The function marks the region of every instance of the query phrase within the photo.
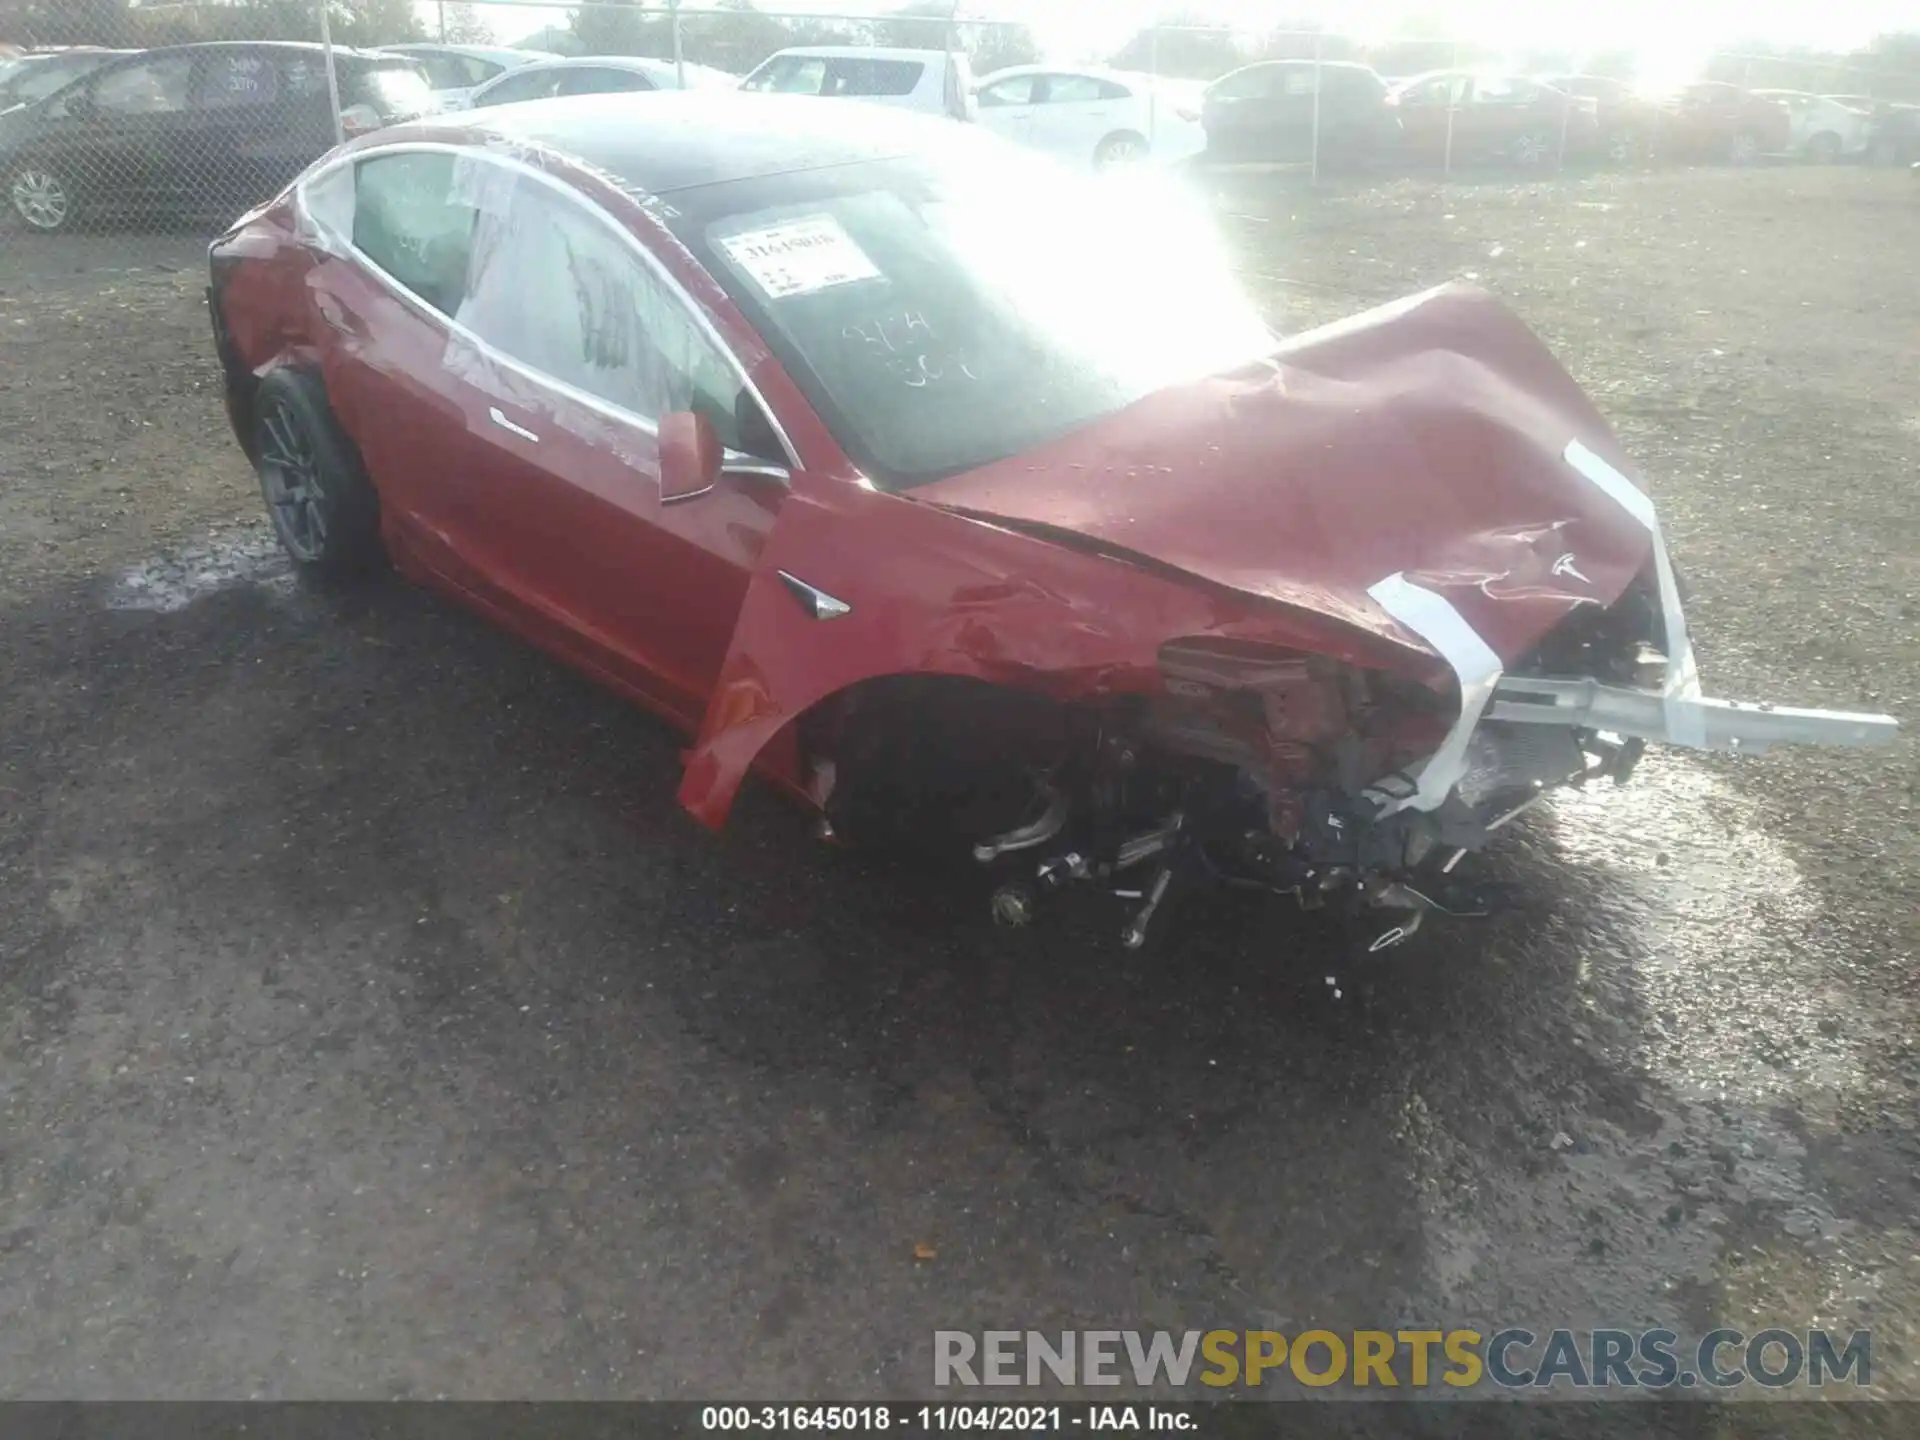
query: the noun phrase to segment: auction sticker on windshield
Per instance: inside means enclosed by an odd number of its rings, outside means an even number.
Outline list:
[[[727,237],[719,242],[731,258],[771,299],[807,293],[859,280],[880,278],[880,271],[834,216],[820,213]]]

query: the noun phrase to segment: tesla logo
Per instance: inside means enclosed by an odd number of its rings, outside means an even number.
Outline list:
[[[1571,551],[1560,555],[1554,562],[1550,572],[1555,576],[1567,576],[1587,584],[1593,583],[1577,567],[1576,557]]]

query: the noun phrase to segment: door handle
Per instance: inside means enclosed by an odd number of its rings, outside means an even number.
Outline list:
[[[494,423],[530,443],[539,443],[540,436],[509,419],[497,406],[489,407],[489,416]]]

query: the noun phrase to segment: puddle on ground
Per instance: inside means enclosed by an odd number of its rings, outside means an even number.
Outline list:
[[[1762,1213],[1801,1263],[1831,1263],[1845,1226],[1806,1170],[1806,1131],[1829,1131],[1874,1039],[1862,1033],[1843,979],[1848,960],[1818,892],[1741,791],[1686,752],[1651,752],[1630,785],[1559,795],[1546,822],[1523,833],[1531,870],[1559,867],[1565,906],[1522,938],[1512,963],[1578,957],[1568,1039],[1590,1056],[1574,1088],[1541,1098],[1538,1135],[1527,1137],[1522,1164],[1453,1131],[1444,1108],[1405,1138],[1419,1173],[1440,1177],[1425,1202],[1426,1288],[1456,1306],[1507,1304],[1518,1294],[1561,1324],[1615,1324],[1629,1314],[1684,1328],[1688,1289],[1716,1294],[1729,1225]],[[1786,747],[1749,765],[1789,767],[1796,755]]]
[[[1858,1081],[1860,1069],[1845,1019],[1848,999],[1832,978],[1847,962],[1829,951],[1845,943],[1823,926],[1819,898],[1784,845],[1764,830],[1751,803],[1726,781],[1678,753],[1654,757],[1628,787],[1563,796],[1556,806],[1555,838],[1568,863],[1604,862],[1626,891],[1609,904],[1636,942],[1626,957],[1646,1020],[1635,1061],[1678,1093],[1755,1104],[1786,1098],[1802,1104],[1813,1094],[1836,1095]],[[1749,764],[1780,767],[1795,763],[1793,750],[1784,748]]]
[[[249,585],[289,594],[295,585],[294,569],[269,528],[243,530],[175,550],[125,571],[111,584],[105,600],[109,608],[171,613],[217,591]]]

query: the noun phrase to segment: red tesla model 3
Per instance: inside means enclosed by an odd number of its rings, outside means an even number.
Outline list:
[[[212,245],[210,300],[232,417],[284,546],[302,565],[351,570],[381,560],[485,613],[693,732],[679,795],[692,814],[716,827],[751,769],[805,798],[850,839],[947,837],[1004,874],[995,913],[1021,923],[1050,889],[1084,882],[1124,896],[1123,941],[1137,946],[1175,886],[1216,879],[1397,912],[1375,945],[1401,938],[1428,912],[1484,909],[1454,864],[1554,787],[1628,775],[1646,741],[1724,748],[1887,741],[1890,718],[1716,702],[1700,692],[1674,572],[1653,510],[1603,419],[1523,323],[1482,292],[1447,286],[1282,342],[1244,297],[1206,220],[1142,178],[1079,178],[963,124],[794,97],[691,92],[549,100],[397,126],[339,149]]]

